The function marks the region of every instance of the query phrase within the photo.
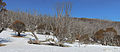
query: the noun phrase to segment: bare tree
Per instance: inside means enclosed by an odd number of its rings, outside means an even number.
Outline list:
[[[55,18],[55,24],[54,31],[54,35],[58,38],[59,42],[63,42],[67,40],[69,37],[70,39],[71,33],[69,32],[72,32],[68,29],[70,29],[71,23],[70,21],[72,20],[68,17],[70,17],[70,13],[72,8],[71,3],[68,2],[68,3],[63,4],[62,6],[58,7],[57,7],[56,11],[57,9],[57,18]],[[65,10],[65,14],[64,12]],[[59,4],[58,3],[58,5],[59,5]]]
[[[0,31],[2,32],[4,30],[4,26],[7,24],[5,18],[6,20],[7,14],[6,15],[7,10],[5,9],[6,3],[2,1],[4,0],[0,0],[0,28],[2,28]],[[5,24],[4,25],[4,23],[5,23]]]

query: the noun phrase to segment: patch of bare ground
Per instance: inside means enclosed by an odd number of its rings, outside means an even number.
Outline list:
[[[0,44],[0,48],[2,46],[6,46],[6,44]]]
[[[11,36],[13,37],[20,38],[24,38],[26,36]]]

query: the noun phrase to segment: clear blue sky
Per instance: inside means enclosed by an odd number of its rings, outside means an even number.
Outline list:
[[[70,0],[72,3],[72,16],[75,17],[81,17],[92,18],[107,19],[107,20],[120,21],[120,0]],[[55,12],[54,10],[57,2],[65,2],[69,0],[4,0],[7,4],[6,8],[9,10],[17,10],[18,8],[24,11],[29,10],[33,10],[33,9],[38,11],[39,13],[44,14],[48,14],[52,15],[56,13]]]

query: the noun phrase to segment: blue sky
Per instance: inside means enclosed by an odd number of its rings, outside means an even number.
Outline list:
[[[72,2],[72,13],[71,13],[73,17],[79,17],[94,18],[103,19],[115,21],[120,21],[120,0],[70,0]],[[18,8],[24,11],[33,10],[33,9],[42,14],[54,15],[56,12],[54,9],[55,9],[56,3],[61,2],[65,2],[70,1],[68,0],[4,0],[7,4],[6,8],[9,10],[14,10],[14,11],[18,10]]]

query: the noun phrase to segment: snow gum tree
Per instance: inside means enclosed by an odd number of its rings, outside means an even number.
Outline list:
[[[11,26],[14,31],[18,32],[18,36],[21,36],[20,33],[25,30],[25,24],[22,22],[18,20],[17,20],[11,24],[13,25]]]

